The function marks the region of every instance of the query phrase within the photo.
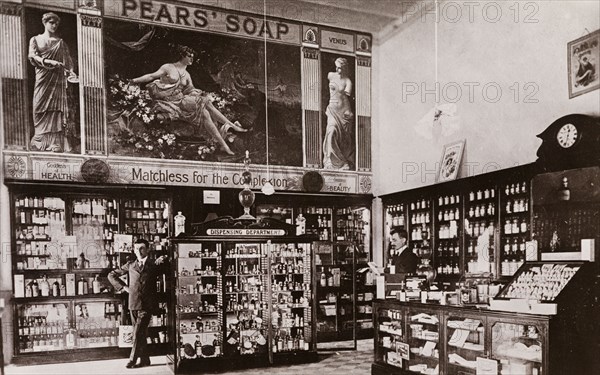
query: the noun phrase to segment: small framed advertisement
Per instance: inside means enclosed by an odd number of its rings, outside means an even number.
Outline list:
[[[600,75],[598,71],[600,59],[599,45],[600,41],[600,29],[593,32],[568,43],[568,69],[569,97],[570,99],[575,97],[600,88]]]
[[[457,178],[466,141],[465,139],[445,145],[444,147],[436,180],[436,182],[442,182],[454,180]]]

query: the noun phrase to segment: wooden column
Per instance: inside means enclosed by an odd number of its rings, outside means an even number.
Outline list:
[[[105,84],[104,61],[102,38],[102,20],[99,10],[87,7],[83,7],[78,10],[78,36],[79,46],[78,50],[80,86],[80,98],[81,148],[83,153],[95,155],[107,153],[107,132],[105,106]]]
[[[23,55],[27,50],[23,40],[24,31],[23,10],[21,4],[0,3],[0,34],[2,38],[0,45],[0,77],[2,81],[0,97],[2,101],[2,117],[5,149],[22,150],[28,150],[30,131],[27,120],[28,112],[27,94],[25,76],[25,68],[24,63],[28,60]]]

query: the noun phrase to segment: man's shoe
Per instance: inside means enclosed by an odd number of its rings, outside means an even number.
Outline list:
[[[133,368],[137,366],[135,362],[136,361],[131,361],[127,362],[127,363],[125,367],[128,368]]]
[[[149,359],[145,361],[144,360],[140,361],[141,362],[133,367],[135,368],[139,368],[149,366],[151,365],[151,363]]]

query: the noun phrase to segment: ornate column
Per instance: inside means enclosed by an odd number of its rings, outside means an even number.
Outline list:
[[[19,4],[0,2],[0,34],[2,38],[0,45],[0,73],[1,85],[2,117],[4,140],[3,148],[17,150],[27,150],[30,136],[27,118],[28,108],[24,63],[28,60],[22,55],[27,48],[24,44],[24,32],[23,7]]]
[[[356,100],[357,122],[356,145],[357,143],[357,171],[371,171],[371,80],[371,58],[357,57],[356,62]]]
[[[320,55],[317,42],[318,39],[316,35],[318,32],[317,28],[304,26],[302,54],[302,104],[303,108],[304,158],[304,166],[314,168],[322,168],[322,143],[323,131],[321,121],[321,96]]]
[[[356,39],[356,101],[357,131],[356,135],[357,155],[357,171],[372,171],[371,158],[372,153],[371,144],[371,68],[371,37],[366,35],[358,35]]]
[[[100,11],[88,2],[88,6],[81,6],[78,10],[78,36],[79,46],[78,51],[80,86],[80,96],[81,148],[85,154],[97,155],[107,153],[107,134],[105,100],[104,92],[105,88],[104,58],[102,38],[102,20]]]

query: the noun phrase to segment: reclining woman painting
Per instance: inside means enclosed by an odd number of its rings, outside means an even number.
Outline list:
[[[179,45],[175,47],[176,62],[162,65],[157,71],[135,78],[130,82],[138,84],[147,83],[146,87],[153,101],[153,111],[159,121],[167,121],[182,120],[198,126],[200,135],[206,136],[217,143],[222,151],[230,155],[235,155],[229,147],[225,139],[226,133],[230,130],[241,132],[248,131],[237,122],[232,122],[223,115],[212,103],[208,96],[201,90],[194,87],[191,77],[186,68],[193,63],[195,54],[193,50],[186,46]]]

